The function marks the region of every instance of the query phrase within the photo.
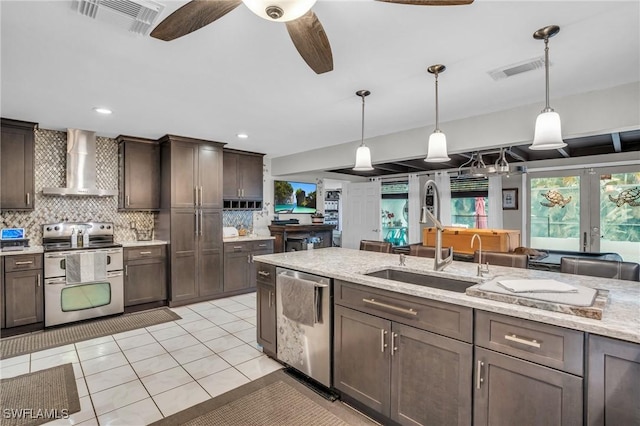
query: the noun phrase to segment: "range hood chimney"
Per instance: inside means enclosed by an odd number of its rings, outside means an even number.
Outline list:
[[[100,197],[115,196],[119,193],[117,189],[98,189],[96,186],[96,136],[95,132],[75,129],[68,129],[67,134],[66,188],[43,188],[42,193],[46,195],[77,196],[96,196]]]

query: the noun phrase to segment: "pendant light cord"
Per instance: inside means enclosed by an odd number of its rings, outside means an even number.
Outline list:
[[[435,76],[435,111],[436,121],[435,132],[440,132],[439,125],[439,119],[438,98],[438,74],[436,71]]]
[[[545,45],[545,70],[546,92],[546,104],[544,112],[550,112],[554,110],[550,107],[549,96],[549,45],[548,47],[549,38],[545,37],[544,41]]]
[[[364,136],[365,108],[365,94],[361,95],[362,99],[362,118],[361,137],[361,145],[359,146],[364,146]]]

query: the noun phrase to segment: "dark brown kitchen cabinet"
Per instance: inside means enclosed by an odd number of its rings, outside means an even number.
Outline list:
[[[450,424],[455,425],[470,425],[472,408],[471,392],[472,374],[472,345],[376,316],[337,305],[334,311],[334,384],[337,389],[366,406],[402,425]]]
[[[276,313],[276,293],[275,276],[276,270],[275,266],[259,262],[255,262],[255,279],[257,283],[257,341],[263,348],[263,352],[275,357],[277,352],[276,339],[277,332]]]
[[[160,206],[160,147],[156,141],[126,136],[118,136],[117,140],[119,151],[119,210],[158,210]]]
[[[124,266],[125,270],[124,285],[125,307],[138,305],[147,303],[165,301],[167,297],[166,272],[166,246],[141,246],[126,248],[124,250]]]
[[[0,122],[1,133],[0,138],[0,210],[34,210],[34,162],[35,130],[38,124],[2,118]]]
[[[5,296],[4,275],[4,258],[0,257],[0,328],[5,328]]]
[[[248,200],[261,201],[263,198],[263,154],[225,149],[224,152],[224,173],[223,200]]]
[[[19,255],[5,256],[4,291],[5,328],[9,328],[43,322],[44,318],[42,255],[37,253],[32,255]]]
[[[211,299],[222,294],[223,249],[222,239],[222,143],[169,135],[160,139],[161,147],[161,210],[157,218],[156,237],[170,241],[169,266],[169,292],[170,306]]]
[[[273,253],[273,240],[259,240],[261,241],[227,242],[224,243],[224,289],[225,293],[246,290],[248,291],[256,288],[256,278],[257,270],[253,260],[254,256]]]
[[[627,342],[601,336],[589,335],[588,340],[588,359],[586,411],[586,424],[590,426],[609,425],[640,425],[640,345],[635,343]]]

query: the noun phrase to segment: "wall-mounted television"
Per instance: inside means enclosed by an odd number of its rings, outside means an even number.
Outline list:
[[[317,185],[313,183],[305,183],[301,182],[274,180],[274,212],[277,214],[281,213],[306,214],[311,214],[316,212],[316,197]]]

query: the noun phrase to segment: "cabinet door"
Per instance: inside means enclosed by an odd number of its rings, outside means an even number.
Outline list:
[[[199,214],[198,259],[198,277],[199,297],[218,294],[222,292],[223,288],[223,281],[222,227],[222,214],[220,210],[199,210]]]
[[[394,322],[392,326],[394,348],[392,355],[391,419],[403,425],[471,425],[472,411],[472,345]]]
[[[253,259],[254,256],[257,256],[271,254],[273,253],[273,249],[269,248],[270,249],[256,250],[251,252],[250,259],[249,286],[252,288],[256,288],[257,282],[258,267],[257,266]],[[271,244],[268,245],[271,246]]]
[[[1,134],[0,155],[0,207],[4,210],[33,210],[34,206],[34,136],[33,129],[28,130],[2,126]]]
[[[222,152],[222,148],[204,144],[199,146],[198,160],[199,166],[199,206],[203,208],[222,208],[223,163]]]
[[[242,199],[258,200],[262,200],[263,196],[263,161],[262,156],[250,155],[240,155],[238,159],[238,171],[239,179],[241,182],[240,188],[241,190],[240,195]]]
[[[172,210],[171,215],[171,300],[176,301],[192,299],[198,296],[198,288],[196,272],[197,270],[197,251],[196,220],[198,220],[195,209],[189,210]]]
[[[4,259],[0,257],[0,328],[5,328],[5,297],[4,274]]]
[[[124,294],[125,298],[125,306],[129,306],[157,301],[166,300],[166,263],[164,258],[153,258],[143,260],[129,261],[125,266]]]
[[[122,202],[121,209],[146,210],[159,209],[160,205],[160,150],[158,144],[144,143],[140,143],[125,141],[123,146],[124,150],[123,156],[124,164],[123,170],[124,176],[123,198]]]
[[[6,326],[7,328],[42,322],[43,320],[43,293],[42,270],[26,270],[28,271],[13,272],[5,274],[5,304]]]
[[[258,322],[257,329],[257,342],[263,346],[264,351],[274,354],[277,354],[276,339],[276,312],[275,303],[276,299],[275,294],[275,285],[271,285],[260,282],[257,286],[257,318]]]
[[[198,185],[198,145],[193,143],[184,143],[172,142],[171,147],[171,207],[184,208],[193,208],[196,204],[196,193]]]
[[[223,156],[223,199],[228,200],[234,200],[240,198],[240,183],[238,180],[239,176],[238,167],[238,161],[239,155],[235,153],[224,151]]]
[[[250,274],[251,270],[250,257],[250,252],[246,251],[240,251],[236,252],[225,252],[224,259],[224,291],[226,292],[239,290],[251,287],[251,279]]]
[[[588,342],[587,411],[587,419],[586,424],[591,426],[602,425],[640,425],[640,345],[599,336],[590,335]]]
[[[583,380],[579,377],[526,361],[481,348],[476,347],[476,355],[474,425],[509,426],[516,424],[520,426],[550,426],[554,425],[563,426],[582,425],[583,413]]]
[[[377,317],[339,306],[335,306],[334,313],[334,386],[339,390],[385,416],[390,417],[390,351],[389,347],[391,327],[391,322]]]

